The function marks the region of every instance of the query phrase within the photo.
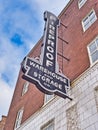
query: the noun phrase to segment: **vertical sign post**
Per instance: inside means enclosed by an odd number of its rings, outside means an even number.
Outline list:
[[[57,60],[57,36],[58,30],[57,32],[59,24],[59,19],[54,15],[49,12],[45,12],[44,15],[44,19],[46,23],[45,24],[44,35],[44,39],[43,43],[44,41],[43,46],[44,44],[43,50],[43,54],[42,59],[43,63],[42,61],[43,66],[49,70],[54,72],[56,71],[56,67],[57,63],[56,64]]]

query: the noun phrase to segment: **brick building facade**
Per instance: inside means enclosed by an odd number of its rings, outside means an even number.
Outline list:
[[[3,130],[4,128],[5,122],[6,124],[6,119],[7,117],[6,116],[2,116],[2,118],[0,122],[0,130]]]
[[[62,71],[71,81],[71,88],[68,93],[73,99],[72,101],[53,95],[50,96],[43,93],[37,89],[35,85],[28,82],[22,79],[23,72],[20,68],[20,71],[15,90],[9,111],[7,121],[4,130],[62,130],[98,130],[98,1],[94,0],[70,0],[70,1],[60,14],[59,17],[61,23],[58,31],[58,58],[57,56],[60,71]],[[42,38],[41,38],[34,48],[30,52],[27,56],[34,57],[39,57],[41,52]]]

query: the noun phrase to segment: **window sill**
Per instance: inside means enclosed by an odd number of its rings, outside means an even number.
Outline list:
[[[97,64],[98,64],[98,60],[96,61],[95,62],[90,64],[90,67],[92,67]]]

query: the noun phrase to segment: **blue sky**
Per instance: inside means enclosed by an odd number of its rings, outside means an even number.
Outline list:
[[[54,14],[58,15],[61,11],[66,5],[69,0],[22,0],[10,0],[4,1],[6,0],[0,0],[0,119],[2,115],[7,115],[9,107],[12,97],[15,86],[17,79],[20,67],[21,62],[23,59],[27,54],[33,47],[43,34],[44,23],[43,16],[44,11],[48,10],[49,11],[53,12]]]

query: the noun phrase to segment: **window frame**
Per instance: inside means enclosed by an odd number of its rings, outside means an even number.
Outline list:
[[[22,108],[18,110],[16,117],[14,128],[14,130],[16,130],[20,127],[23,115],[24,110],[23,106]]]
[[[78,0],[78,7],[79,7],[79,9],[82,8],[87,1],[87,0]],[[82,1],[82,2],[81,2]],[[82,4],[81,4],[82,3]]]
[[[29,83],[30,82],[26,81],[23,86],[22,92],[22,96],[26,94],[28,90],[29,84]]]
[[[97,16],[95,10],[93,8],[82,20],[82,27],[84,32],[90,28],[91,26],[91,24],[92,26],[97,19]],[[90,15],[93,11],[95,19],[93,23],[91,22]],[[90,24],[89,25],[86,29],[85,27],[84,20],[85,20],[88,19],[88,22],[86,22]]]
[[[44,105],[48,103],[53,99],[54,99],[55,95],[53,94],[51,95],[45,94],[44,99]],[[49,97],[49,99],[47,99],[48,96],[52,96],[50,97],[52,98]]]
[[[90,51],[90,48],[89,47],[95,42],[97,42],[96,41],[98,38],[98,36],[96,37],[88,44],[87,48],[90,61],[90,65],[92,66],[98,62],[98,58],[94,63],[92,60],[92,55]],[[98,49],[98,45],[96,49],[97,51]],[[95,43],[95,44],[96,44],[97,43]]]

